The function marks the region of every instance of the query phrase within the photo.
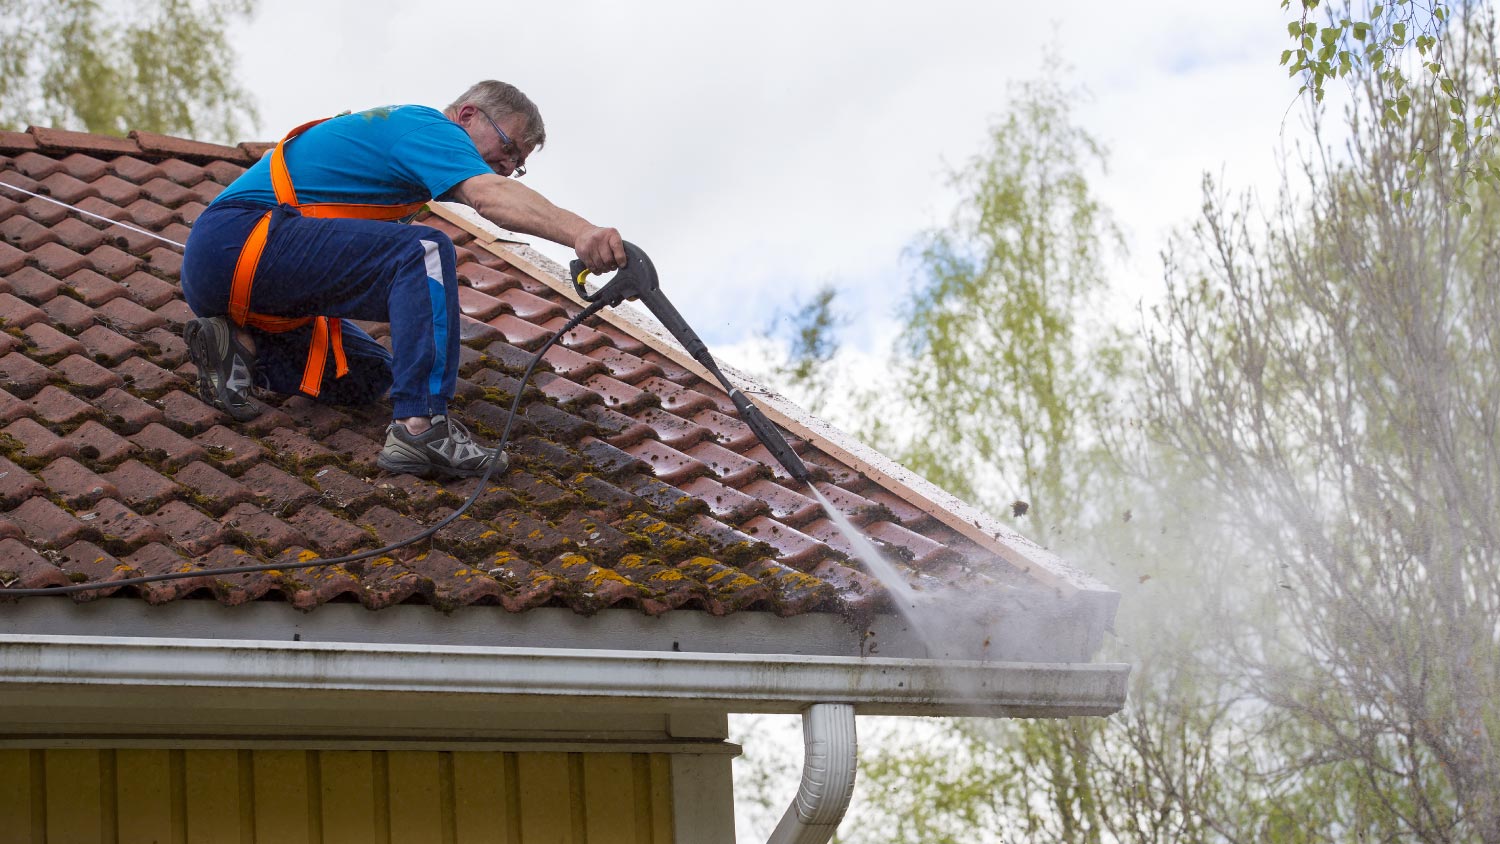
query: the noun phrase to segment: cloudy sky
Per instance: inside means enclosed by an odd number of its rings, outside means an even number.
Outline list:
[[[1190,220],[1198,206],[1200,175],[1209,170],[1238,188],[1274,183],[1282,133],[1295,133],[1294,85],[1276,63],[1285,38],[1283,14],[1275,0],[1078,0],[1066,4],[935,0],[925,3],[768,1],[740,6],[672,0],[530,3],[262,0],[256,19],[236,30],[241,79],[261,103],[261,136],[269,139],[312,117],[399,101],[443,106],[475,80],[495,77],[517,84],[541,106],[550,142],[532,160],[527,184],[597,223],[615,226],[651,254],[674,301],[714,349],[736,347],[823,282],[837,284],[857,321],[844,338],[855,348],[884,349],[895,330],[891,312],[911,280],[902,252],[922,230],[944,223],[956,202],[945,174],[982,148],[987,126],[1005,110],[1012,83],[1062,71],[1043,62],[1049,42],[1091,97],[1078,104],[1076,119],[1111,149],[1110,169],[1094,185],[1126,231],[1132,254],[1111,269],[1131,300],[1150,296],[1159,283],[1159,252],[1169,230]]]

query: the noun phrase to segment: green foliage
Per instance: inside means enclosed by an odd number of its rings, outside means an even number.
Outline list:
[[[1446,131],[1422,148],[1409,150],[1408,165],[1419,171],[1425,168],[1427,157],[1445,153],[1441,159],[1461,174],[1460,193],[1465,193],[1468,181],[1474,179],[1500,187],[1500,173],[1490,161],[1494,126],[1500,104],[1500,82],[1492,69],[1478,88],[1460,95],[1457,78],[1464,76],[1473,82],[1473,69],[1457,67],[1462,62],[1447,45],[1456,31],[1475,30],[1493,34],[1493,13],[1487,3],[1402,0],[1325,3],[1320,0],[1299,0],[1297,18],[1286,25],[1293,46],[1281,53],[1281,62],[1291,76],[1301,76],[1303,83],[1299,91],[1321,104],[1329,82],[1341,79],[1377,85],[1381,120],[1397,124],[1409,118],[1414,96],[1440,102],[1448,113]],[[1409,76],[1414,64],[1427,84],[1415,85]],[[1294,0],[1281,0],[1281,8],[1290,9]],[[1327,12],[1321,23],[1316,17],[1320,8]]]
[[[1079,435],[1081,420],[1106,411],[1109,382],[1119,374],[1124,357],[1117,334],[1091,322],[1107,286],[1103,263],[1111,248],[1121,248],[1118,232],[1089,189],[1088,172],[1105,164],[1103,147],[1071,121],[1072,93],[1050,79],[1018,87],[1014,108],[992,129],[988,149],[951,178],[964,197],[951,226],[928,233],[914,249],[922,278],[905,305],[901,358],[902,388],[921,423],[924,435],[904,445],[902,461],[934,482],[999,514],[1018,498],[1028,502],[1033,533],[1045,533],[1077,510],[1077,480],[1097,455]]]
[[[1454,170],[1436,169],[1413,179],[1405,164],[1412,149],[1440,144],[1450,128],[1449,103],[1418,97],[1402,122],[1383,120],[1380,86],[1371,83],[1350,115],[1349,162],[1329,154],[1304,169],[1303,202],[1284,201],[1268,227],[1247,204],[1231,202],[1207,184],[1205,210],[1185,260],[1168,264],[1169,295],[1153,332],[1146,393],[1153,434],[1184,457],[1227,506],[1226,530],[1258,549],[1280,585],[1272,612],[1282,629],[1241,650],[1229,667],[1243,672],[1250,693],[1297,724],[1303,756],[1288,758],[1287,777],[1324,787],[1331,810],[1375,840],[1500,841],[1500,650],[1495,619],[1500,616],[1500,438],[1500,302],[1493,268],[1500,264],[1500,194]],[[1455,94],[1462,99],[1486,85],[1497,59],[1492,39],[1480,29],[1449,34]]]
[[[18,129],[33,124],[120,135],[134,129],[228,142],[238,141],[257,121],[252,97],[235,81],[233,55],[225,33],[230,23],[253,15],[255,0],[141,0],[129,3],[102,3],[97,0],[0,0],[0,126]]]
[[[849,323],[849,317],[834,306],[838,290],[830,283],[824,283],[808,302],[799,303],[791,314],[778,314],[763,336],[773,337],[781,333],[781,323],[785,322],[789,346],[785,359],[774,367],[772,375],[778,382],[803,394],[811,411],[820,412],[831,387],[832,373],[831,363],[839,348],[838,331]]]

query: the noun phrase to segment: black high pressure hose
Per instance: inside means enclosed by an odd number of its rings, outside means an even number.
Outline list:
[[[458,509],[435,524],[416,534],[379,548],[339,557],[292,563],[271,563],[148,575],[109,581],[84,583],[65,586],[17,589],[0,589],[0,598],[60,595],[181,579],[225,576],[275,570],[296,570],[349,563],[386,554],[428,538],[460,517],[475,503],[487,484],[497,461],[490,461],[474,490]],[[592,302],[550,337],[535,354],[520,380],[502,435],[496,447],[499,453],[504,452],[527,383],[545,353],[568,332],[607,305],[608,301],[600,300]]]

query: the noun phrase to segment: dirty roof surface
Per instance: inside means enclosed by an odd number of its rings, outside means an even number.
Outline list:
[[[389,405],[345,409],[277,396],[254,422],[239,425],[198,399],[180,328],[193,315],[179,294],[180,249],[0,186],[0,587],[19,588],[114,580],[146,574],[342,555],[403,538],[447,515],[473,490],[476,481],[438,483],[384,473],[373,465],[389,418]],[[847,558],[851,549],[815,501],[798,489],[739,420],[724,392],[623,331],[596,322],[575,330],[548,353],[525,395],[506,473],[492,482],[469,514],[428,541],[378,559],[336,567],[181,580],[80,593],[74,599],[282,601],[307,610],[330,601],[355,601],[373,609],[400,603],[497,606],[514,613],[538,606],[565,606],[582,613],[623,605],[656,615],[670,610],[868,613],[887,600],[882,588]],[[265,143],[227,147],[140,133],[123,138],[33,128],[25,133],[0,133],[0,181],[181,242],[207,203],[269,147]],[[528,357],[577,307],[551,288],[477,244],[472,235],[430,214],[420,221],[448,232],[458,246],[464,353],[454,412],[484,441],[496,441]],[[842,465],[812,443],[791,439],[826,495],[901,565],[941,581],[1005,576],[1003,563],[927,513]],[[380,339],[385,326],[362,324]]]

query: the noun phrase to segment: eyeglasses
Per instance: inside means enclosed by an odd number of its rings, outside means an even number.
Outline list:
[[[497,134],[502,143],[502,150],[516,162],[511,174],[515,179],[526,175],[525,159],[520,154],[520,148],[486,113],[481,110],[476,109],[489,123]]]

